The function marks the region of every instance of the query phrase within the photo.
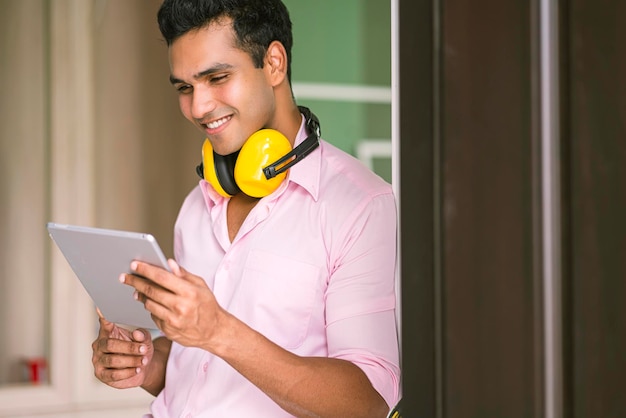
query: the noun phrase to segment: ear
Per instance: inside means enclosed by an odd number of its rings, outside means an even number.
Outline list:
[[[281,42],[277,41],[273,41],[268,47],[265,58],[266,64],[267,74],[273,87],[282,83],[287,77],[287,70],[288,66],[287,59],[287,54],[285,49]]]

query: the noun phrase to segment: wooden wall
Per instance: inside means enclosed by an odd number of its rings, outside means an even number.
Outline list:
[[[625,312],[622,302],[626,275],[626,175],[624,66],[626,50],[622,45],[624,31],[618,23],[626,8],[616,1],[601,6],[589,0],[560,1],[554,12],[558,36],[551,40],[541,35],[542,4],[538,1],[400,0],[400,184],[402,248],[404,412],[410,417],[616,417],[626,409],[626,398],[620,395],[620,378],[626,372],[624,351],[626,339]],[[546,122],[542,113],[541,44],[555,41],[557,108],[551,122],[556,125],[557,172],[545,172],[542,124]],[[560,185],[549,198],[557,202],[555,224],[550,224],[542,208],[548,198],[543,194],[546,178]],[[546,306],[546,262],[557,265],[556,305]],[[555,240],[559,251],[546,254],[544,236],[548,227],[559,233]],[[556,358],[546,358],[547,339],[556,341]],[[558,320],[551,334],[544,335],[551,317]],[[545,376],[548,371],[558,372],[551,380]]]

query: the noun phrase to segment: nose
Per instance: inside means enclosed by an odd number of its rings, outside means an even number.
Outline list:
[[[215,99],[211,93],[210,89],[203,87],[196,87],[193,92],[191,102],[190,112],[192,117],[197,120],[201,120],[209,113],[215,110],[217,106]]]

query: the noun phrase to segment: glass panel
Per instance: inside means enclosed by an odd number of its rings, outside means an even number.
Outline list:
[[[45,15],[44,0],[3,0],[0,16],[0,82],[0,197],[0,310],[0,385],[27,383],[40,383],[47,380],[46,359],[47,336],[46,255],[49,243],[45,228],[48,201],[47,166],[47,147],[46,68]]]
[[[391,139],[391,104],[379,104],[355,102],[338,100],[322,100],[299,98],[296,92],[296,97],[299,104],[309,107],[319,117],[323,139],[351,154],[356,155],[358,143],[365,139]]]
[[[390,25],[391,13],[389,0],[319,0],[313,1],[283,0],[289,10],[293,25],[294,44],[292,61],[294,81],[352,84],[380,85],[389,86],[391,75],[391,36]]]
[[[296,0],[283,0],[289,9],[293,24],[294,40],[292,76],[295,97],[299,104],[310,107],[320,120],[323,139],[351,154],[359,156],[358,148],[363,141],[391,141],[391,11],[389,0],[349,0],[338,2],[334,0],[321,0],[314,2],[304,2]],[[367,162],[371,168],[391,183],[391,159],[385,155]]]

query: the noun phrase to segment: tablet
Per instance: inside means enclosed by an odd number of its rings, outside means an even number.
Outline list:
[[[154,237],[150,234],[54,223],[50,222],[47,226],[47,230],[87,292],[107,320],[126,327],[156,329],[156,326],[144,305],[133,298],[134,288],[119,282],[119,276],[123,273],[130,273],[130,263],[134,260],[146,262],[170,270],[167,264],[167,260]]]

